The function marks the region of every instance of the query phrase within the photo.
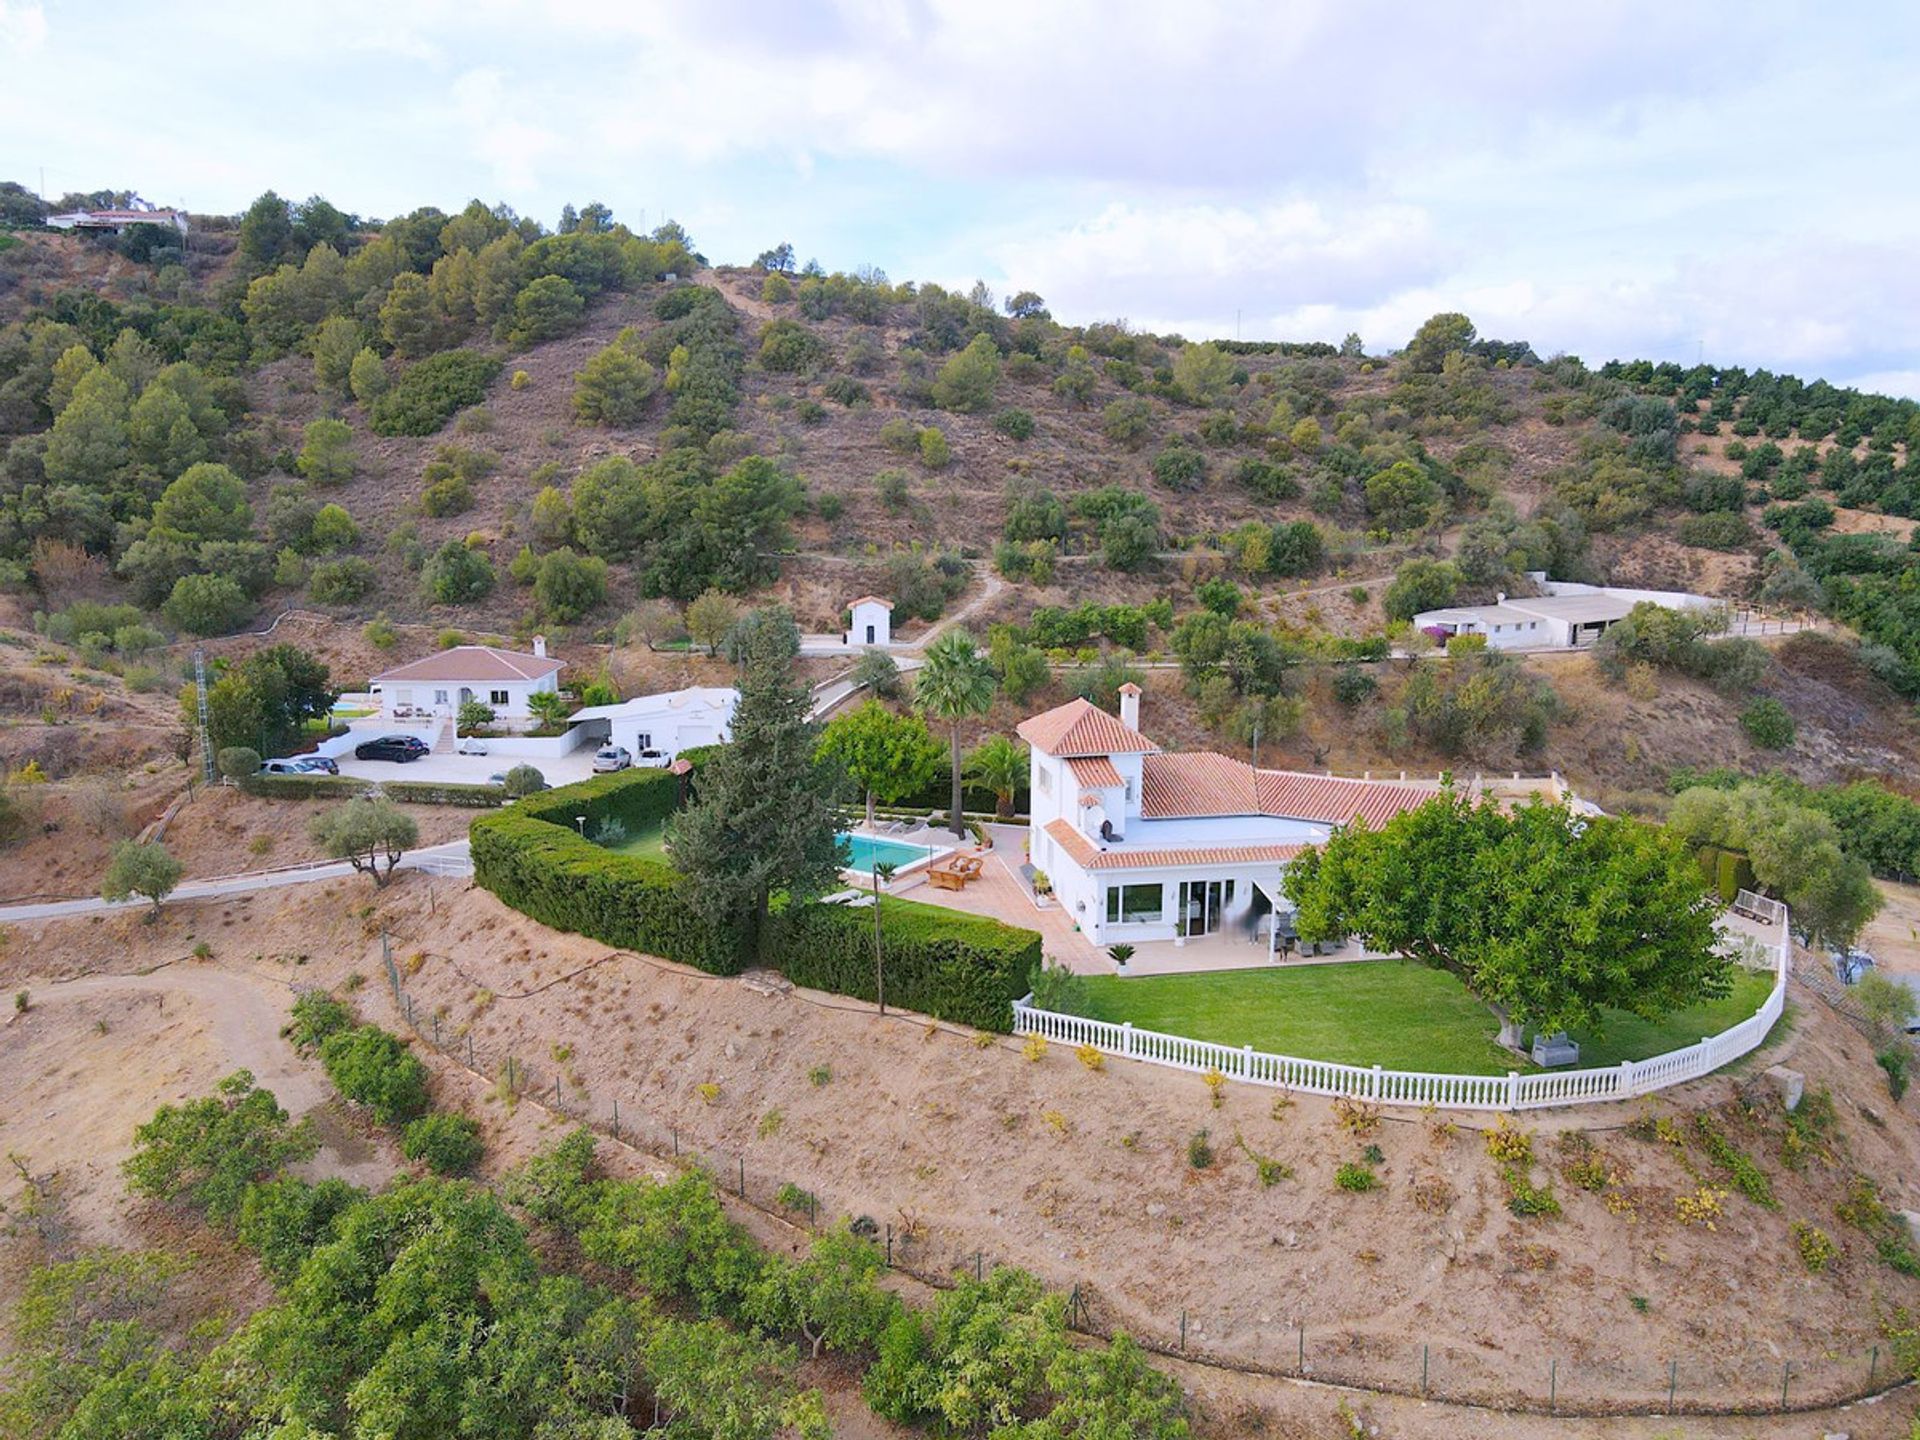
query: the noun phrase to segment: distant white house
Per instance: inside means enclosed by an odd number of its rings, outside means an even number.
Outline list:
[[[1462,634],[1485,635],[1490,648],[1504,650],[1583,647],[1592,644],[1607,629],[1628,616],[1636,604],[1650,603],[1680,610],[1719,608],[1722,602],[1692,593],[1595,586],[1578,582],[1551,581],[1540,571],[1528,575],[1546,594],[1519,598],[1500,593],[1494,604],[1444,608],[1415,614],[1412,625],[1441,639]]]
[[[117,234],[136,224],[149,224],[169,227],[184,235],[190,231],[187,212],[173,209],[139,208],[72,211],[48,216],[44,223],[50,228],[67,231],[78,230],[102,231]]]
[[[547,655],[544,637],[535,637],[531,654],[475,645],[459,646],[440,651],[373,677],[369,686],[385,721],[454,716],[461,705],[476,701],[492,708],[498,720],[510,723],[531,718],[528,700],[533,693],[557,691],[562,662]]]
[[[849,605],[850,623],[846,636],[846,645],[886,647],[891,645],[891,602],[878,596],[866,595],[851,601]]]
[[[730,740],[733,716],[739,700],[738,690],[727,687],[693,687],[672,692],[638,697],[617,704],[586,707],[570,716],[570,724],[580,743],[619,744],[635,755],[650,750],[662,751],[671,759],[683,751]]]

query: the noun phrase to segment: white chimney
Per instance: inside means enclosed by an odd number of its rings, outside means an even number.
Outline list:
[[[1507,599],[1507,592],[1496,592],[1496,604],[1504,604]]]
[[[1129,727],[1137,730],[1139,725],[1139,704],[1142,691],[1140,687],[1128,681],[1119,687],[1120,720]]]
[[[547,653],[545,636],[541,635],[535,635],[532,640],[533,654],[538,658],[546,658]]]

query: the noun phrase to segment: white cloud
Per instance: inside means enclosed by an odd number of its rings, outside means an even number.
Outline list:
[[[0,0],[0,54],[22,57],[39,49],[47,38],[48,26],[43,7],[34,0]]]
[[[1123,315],[1148,328],[1219,332],[1221,318],[1239,310],[1252,317],[1306,304],[1334,307],[1360,305],[1372,294],[1421,282],[1436,273],[1439,258],[1429,215],[1418,207],[1389,203],[1328,206],[1304,198],[1251,207],[1218,204],[1111,204],[1086,223],[987,243],[987,252],[1008,287],[1031,288],[1046,296],[1058,314],[1086,317]]]

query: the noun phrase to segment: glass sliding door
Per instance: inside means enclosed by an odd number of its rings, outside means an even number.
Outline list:
[[[1219,929],[1225,912],[1234,898],[1235,882],[1231,880],[1192,880],[1180,882],[1177,917],[1185,920],[1185,935],[1191,938],[1213,933]]]

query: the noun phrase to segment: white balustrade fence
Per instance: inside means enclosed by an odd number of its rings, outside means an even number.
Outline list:
[[[1778,939],[1764,949],[1775,977],[1769,995],[1752,1017],[1693,1046],[1640,1061],[1624,1061],[1612,1067],[1498,1076],[1442,1074],[1357,1066],[1274,1054],[1139,1029],[1131,1025],[1037,1009],[1023,1000],[1014,1005],[1014,1033],[1076,1046],[1089,1045],[1106,1054],[1193,1072],[1216,1071],[1231,1080],[1319,1095],[1355,1097],[1384,1104],[1453,1109],[1516,1110],[1616,1101],[1651,1093],[1708,1074],[1759,1047],[1783,1011],[1791,954],[1786,906],[1742,890],[1732,910],[1777,929]]]

